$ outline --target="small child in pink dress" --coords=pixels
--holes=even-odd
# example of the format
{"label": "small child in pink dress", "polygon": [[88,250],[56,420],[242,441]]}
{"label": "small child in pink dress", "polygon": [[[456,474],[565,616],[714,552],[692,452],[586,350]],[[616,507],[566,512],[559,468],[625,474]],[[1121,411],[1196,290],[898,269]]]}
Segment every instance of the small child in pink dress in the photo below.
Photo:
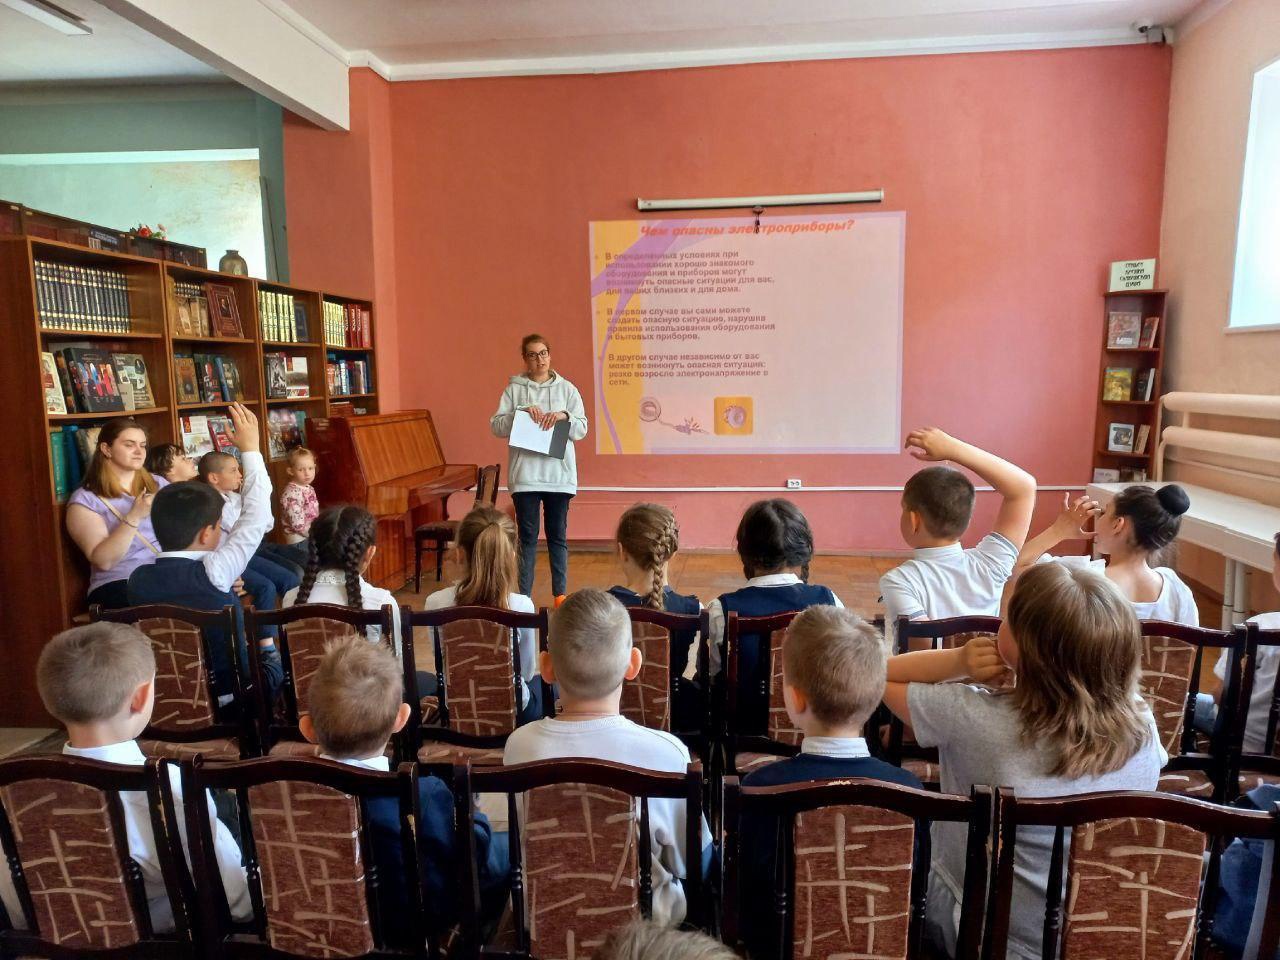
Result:
{"label": "small child in pink dress", "polygon": [[300,446],[290,450],[287,456],[288,465],[285,471],[289,479],[280,496],[281,520],[285,542],[291,544],[301,543],[308,538],[311,525],[319,513],[318,499],[312,485],[317,471],[316,457],[309,449]]}

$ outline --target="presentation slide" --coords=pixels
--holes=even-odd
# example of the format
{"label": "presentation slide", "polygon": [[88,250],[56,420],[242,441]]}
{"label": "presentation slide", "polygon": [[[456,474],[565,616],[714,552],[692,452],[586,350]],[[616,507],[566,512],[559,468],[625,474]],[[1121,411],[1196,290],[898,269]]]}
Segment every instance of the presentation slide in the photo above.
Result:
{"label": "presentation slide", "polygon": [[590,223],[596,450],[603,454],[714,454],[885,453],[899,450],[905,212],[874,213],[807,216],[600,221]]}

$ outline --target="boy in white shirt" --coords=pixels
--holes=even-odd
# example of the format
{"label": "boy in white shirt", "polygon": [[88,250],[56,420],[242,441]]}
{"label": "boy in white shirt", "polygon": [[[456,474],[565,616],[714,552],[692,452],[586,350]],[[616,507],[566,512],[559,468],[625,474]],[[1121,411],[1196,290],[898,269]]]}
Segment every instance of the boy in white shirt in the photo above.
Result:
{"label": "boy in white shirt", "polygon": [[[154,703],[155,656],[148,638],[133,626],[99,621],[57,634],[43,649],[37,667],[37,684],[45,708],[67,728],[68,741],[63,754],[138,767],[146,761],[135,740],[151,720]],[[174,930],[174,919],[164,883],[146,793],[121,792],[129,855],[137,865],[143,879],[153,928],[160,933]],[[218,865],[231,914],[238,922],[252,919],[251,903],[239,847],[227,828],[217,819],[212,798],[205,795]],[[177,766],[166,766],[177,808],[182,809],[182,790]],[[188,849],[185,817],[178,817],[178,828],[184,849]],[[12,881],[6,869],[0,872],[0,893]],[[9,911],[15,926],[23,926],[22,913]]]}
{"label": "boy in white shirt", "polygon": [[886,619],[886,635],[893,638],[899,616],[929,620],[968,615],[998,615],[1003,586],[1010,577],[1027,534],[1035,504],[1036,480],[1030,474],[999,457],[950,436],[936,428],[917,429],[907,436],[906,445],[916,459],[930,462],[949,461],[972,471],[1003,498],[991,532],[973,548],[963,549],[959,541],[969,526],[975,499],[975,487],[960,471],[944,466],[929,467],[914,474],[903,488],[901,526],[902,537],[913,550],[913,558],[882,576],[880,586]]}
{"label": "boy in white shirt", "polygon": [[[568,596],[552,617],[548,651],[540,654],[541,677],[548,684],[559,684],[562,711],[557,718],[546,718],[518,727],[508,738],[503,758],[506,765],[558,758],[582,758],[606,760],[663,772],[685,773],[691,758],[685,745],[673,734],[640,726],[619,714],[623,681],[634,680],[641,668],[642,654],[633,645],[630,619],[625,607],[608,592],[586,588]],[[686,872],[685,803],[679,800],[656,798],[649,801],[652,860],[652,920],[667,925],[679,924],[686,912],[686,900],[681,881]],[[712,838],[704,820],[702,827],[703,864],[708,863]]]}

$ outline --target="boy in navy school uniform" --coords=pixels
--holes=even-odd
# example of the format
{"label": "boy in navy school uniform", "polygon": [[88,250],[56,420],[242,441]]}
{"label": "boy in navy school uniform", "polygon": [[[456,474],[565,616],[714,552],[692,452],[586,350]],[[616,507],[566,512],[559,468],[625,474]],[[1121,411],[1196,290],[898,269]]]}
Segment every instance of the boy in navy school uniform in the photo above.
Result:
{"label": "boy in navy school uniform", "polygon": [[[404,727],[412,707],[403,701],[403,672],[393,652],[385,646],[351,636],[330,643],[308,689],[308,712],[300,717],[300,730],[308,740],[320,746],[323,758],[366,769],[386,771],[391,767],[385,751],[389,738]],[[420,868],[428,933],[441,936],[458,918],[456,859],[465,852],[456,850],[452,791],[443,782],[431,775],[419,780]],[[376,798],[367,804],[373,862],[383,880],[379,887],[379,908],[389,946],[409,947],[408,900],[401,882],[403,867],[398,801],[394,798]],[[497,920],[506,901],[510,868],[507,833],[494,833],[483,814],[477,814],[473,825],[477,879],[487,920]]]}
{"label": "boy in navy school uniform", "polygon": [[[174,604],[200,610],[216,611],[231,605],[240,624],[242,613],[235,587],[264,534],[274,525],[271,509],[271,484],[260,449],[259,427],[256,416],[242,404],[231,404],[230,413],[234,427],[234,441],[242,452],[245,473],[243,507],[230,531],[224,536],[220,525],[224,501],[216,489],[195,479],[167,485],[154,500],[151,518],[162,552],[153,563],[137,568],[129,578],[128,591],[130,604]],[[227,639],[209,632],[210,675],[221,706],[231,698],[233,663]],[[259,639],[267,695],[273,699],[281,684],[283,675],[279,654],[270,635]],[[236,659],[243,678],[249,680],[247,650],[242,641],[237,646]]]}
{"label": "boy in navy school uniform", "polygon": [[[744,787],[772,786],[824,779],[867,778],[918,788],[922,785],[914,774],[870,756],[862,728],[881,701],[885,688],[887,652],[879,632],[855,613],[832,606],[813,606],[800,613],[790,624],[783,647],[783,692],[789,718],[804,734],[799,755],[767,764],[743,778]],[[776,818],[745,818],[740,828],[744,876],[756,878],[744,885],[742,910],[744,933],[753,956],[769,956],[777,942],[772,881],[776,864]]]}

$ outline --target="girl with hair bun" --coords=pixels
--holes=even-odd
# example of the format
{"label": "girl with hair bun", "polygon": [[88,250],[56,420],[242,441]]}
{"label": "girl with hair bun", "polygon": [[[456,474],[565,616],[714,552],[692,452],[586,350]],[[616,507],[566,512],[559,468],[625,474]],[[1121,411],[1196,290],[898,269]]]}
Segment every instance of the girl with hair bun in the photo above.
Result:
{"label": "girl with hair bun", "polygon": [[[307,562],[301,585],[289,591],[283,599],[283,607],[307,603],[330,603],[357,609],[376,610],[387,604],[398,610],[396,600],[389,591],[369,584],[363,577],[376,552],[376,520],[370,512],[358,506],[348,505],[332,507],[321,512],[311,526]],[[394,647],[398,656],[402,653],[399,615],[393,617]],[[373,642],[381,639],[380,628],[370,627],[366,636]]]}
{"label": "girl with hair bun", "polygon": [[[1199,626],[1198,610],[1191,590],[1169,566],[1156,566],[1159,554],[1177,538],[1182,516],[1191,505],[1186,491],[1175,483],[1157,488],[1141,485],[1126,487],[1104,507],[1084,496],[1070,503],[1051,527],[1028,541],[1019,558],[1018,567],[1045,560],[1096,566],[1133,605],[1139,620],[1161,620],[1193,626]],[[1101,561],[1090,561],[1084,557],[1049,557],[1043,553],[1064,540],[1094,538],[1099,552],[1108,558],[1103,570]],[[1092,517],[1094,531],[1083,529]]]}

